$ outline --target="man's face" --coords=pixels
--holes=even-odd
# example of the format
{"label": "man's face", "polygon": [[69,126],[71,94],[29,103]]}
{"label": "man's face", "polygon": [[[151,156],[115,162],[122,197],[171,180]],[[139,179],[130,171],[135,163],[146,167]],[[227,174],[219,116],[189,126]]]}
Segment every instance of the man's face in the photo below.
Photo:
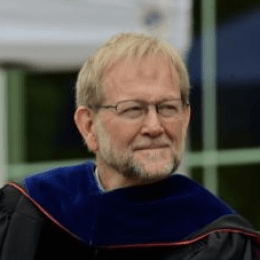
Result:
{"label": "man's face", "polygon": [[[178,167],[184,147],[184,144],[190,115],[189,106],[182,109],[179,116],[171,118],[164,118],[157,114],[156,109],[150,109],[144,117],[136,119],[124,118],[119,115],[113,110],[105,109],[99,110],[95,123],[97,139],[96,162],[103,166],[103,171],[115,171],[130,179],[142,182],[164,178],[170,174]],[[110,69],[106,71],[103,80],[105,100],[104,105],[113,105],[121,101],[128,100],[139,100],[154,103],[158,103],[165,100],[181,98],[181,94],[178,73],[171,67],[167,58],[163,56],[157,56],[157,57],[141,59],[134,59],[125,61],[121,61],[113,65]]]}

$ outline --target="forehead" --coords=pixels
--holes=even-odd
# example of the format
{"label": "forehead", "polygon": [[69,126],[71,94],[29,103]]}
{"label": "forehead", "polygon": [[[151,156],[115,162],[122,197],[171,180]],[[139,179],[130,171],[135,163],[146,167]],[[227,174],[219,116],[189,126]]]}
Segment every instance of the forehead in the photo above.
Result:
{"label": "forehead", "polygon": [[128,82],[133,80],[142,78],[145,79],[156,80],[167,81],[168,83],[179,84],[179,78],[178,74],[176,70],[172,65],[168,57],[164,55],[158,55],[160,54],[154,56],[136,57],[127,58],[122,60],[111,62],[105,70],[102,82],[105,86],[109,81],[110,85],[113,81],[116,85],[116,82]]}

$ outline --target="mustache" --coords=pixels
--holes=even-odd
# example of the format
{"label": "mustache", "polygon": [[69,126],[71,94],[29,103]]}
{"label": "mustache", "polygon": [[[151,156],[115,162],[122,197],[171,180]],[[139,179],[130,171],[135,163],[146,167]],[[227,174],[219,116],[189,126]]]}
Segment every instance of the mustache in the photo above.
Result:
{"label": "mustache", "polygon": [[136,144],[133,145],[133,150],[140,150],[147,149],[151,149],[164,148],[169,147],[173,144],[171,142],[164,140],[166,141],[146,141],[140,142]]}

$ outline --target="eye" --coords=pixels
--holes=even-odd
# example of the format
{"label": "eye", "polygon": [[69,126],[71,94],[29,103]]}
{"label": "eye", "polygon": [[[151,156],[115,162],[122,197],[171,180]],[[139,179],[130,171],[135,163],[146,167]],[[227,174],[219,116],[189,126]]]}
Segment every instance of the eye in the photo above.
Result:
{"label": "eye", "polygon": [[123,104],[123,103],[118,106],[118,110],[117,111],[120,116],[123,116],[129,118],[136,118],[142,115],[142,114],[144,110],[143,106],[141,104],[131,103],[126,104],[128,103]]}
{"label": "eye", "polygon": [[158,107],[158,111],[161,115],[166,117],[170,117],[174,116],[179,113],[180,110],[180,106],[176,103],[167,103],[163,104],[160,104]]}

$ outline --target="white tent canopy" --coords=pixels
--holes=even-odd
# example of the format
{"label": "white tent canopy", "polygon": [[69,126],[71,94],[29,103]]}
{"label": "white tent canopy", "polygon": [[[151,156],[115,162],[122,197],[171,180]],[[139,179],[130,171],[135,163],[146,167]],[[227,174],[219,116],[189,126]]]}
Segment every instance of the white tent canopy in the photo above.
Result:
{"label": "white tent canopy", "polygon": [[31,0],[2,0],[0,3],[0,63],[19,63],[31,66],[36,69],[45,70],[56,70],[77,69],[84,61],[88,54],[106,39],[112,35],[121,31],[136,31],[151,30],[149,26],[143,22],[154,9],[159,10],[162,19],[159,28],[164,23],[169,23],[168,34],[169,32],[169,40],[175,44],[184,54],[187,49],[190,39],[190,20],[191,0],[159,0],[155,1],[143,0]]}

